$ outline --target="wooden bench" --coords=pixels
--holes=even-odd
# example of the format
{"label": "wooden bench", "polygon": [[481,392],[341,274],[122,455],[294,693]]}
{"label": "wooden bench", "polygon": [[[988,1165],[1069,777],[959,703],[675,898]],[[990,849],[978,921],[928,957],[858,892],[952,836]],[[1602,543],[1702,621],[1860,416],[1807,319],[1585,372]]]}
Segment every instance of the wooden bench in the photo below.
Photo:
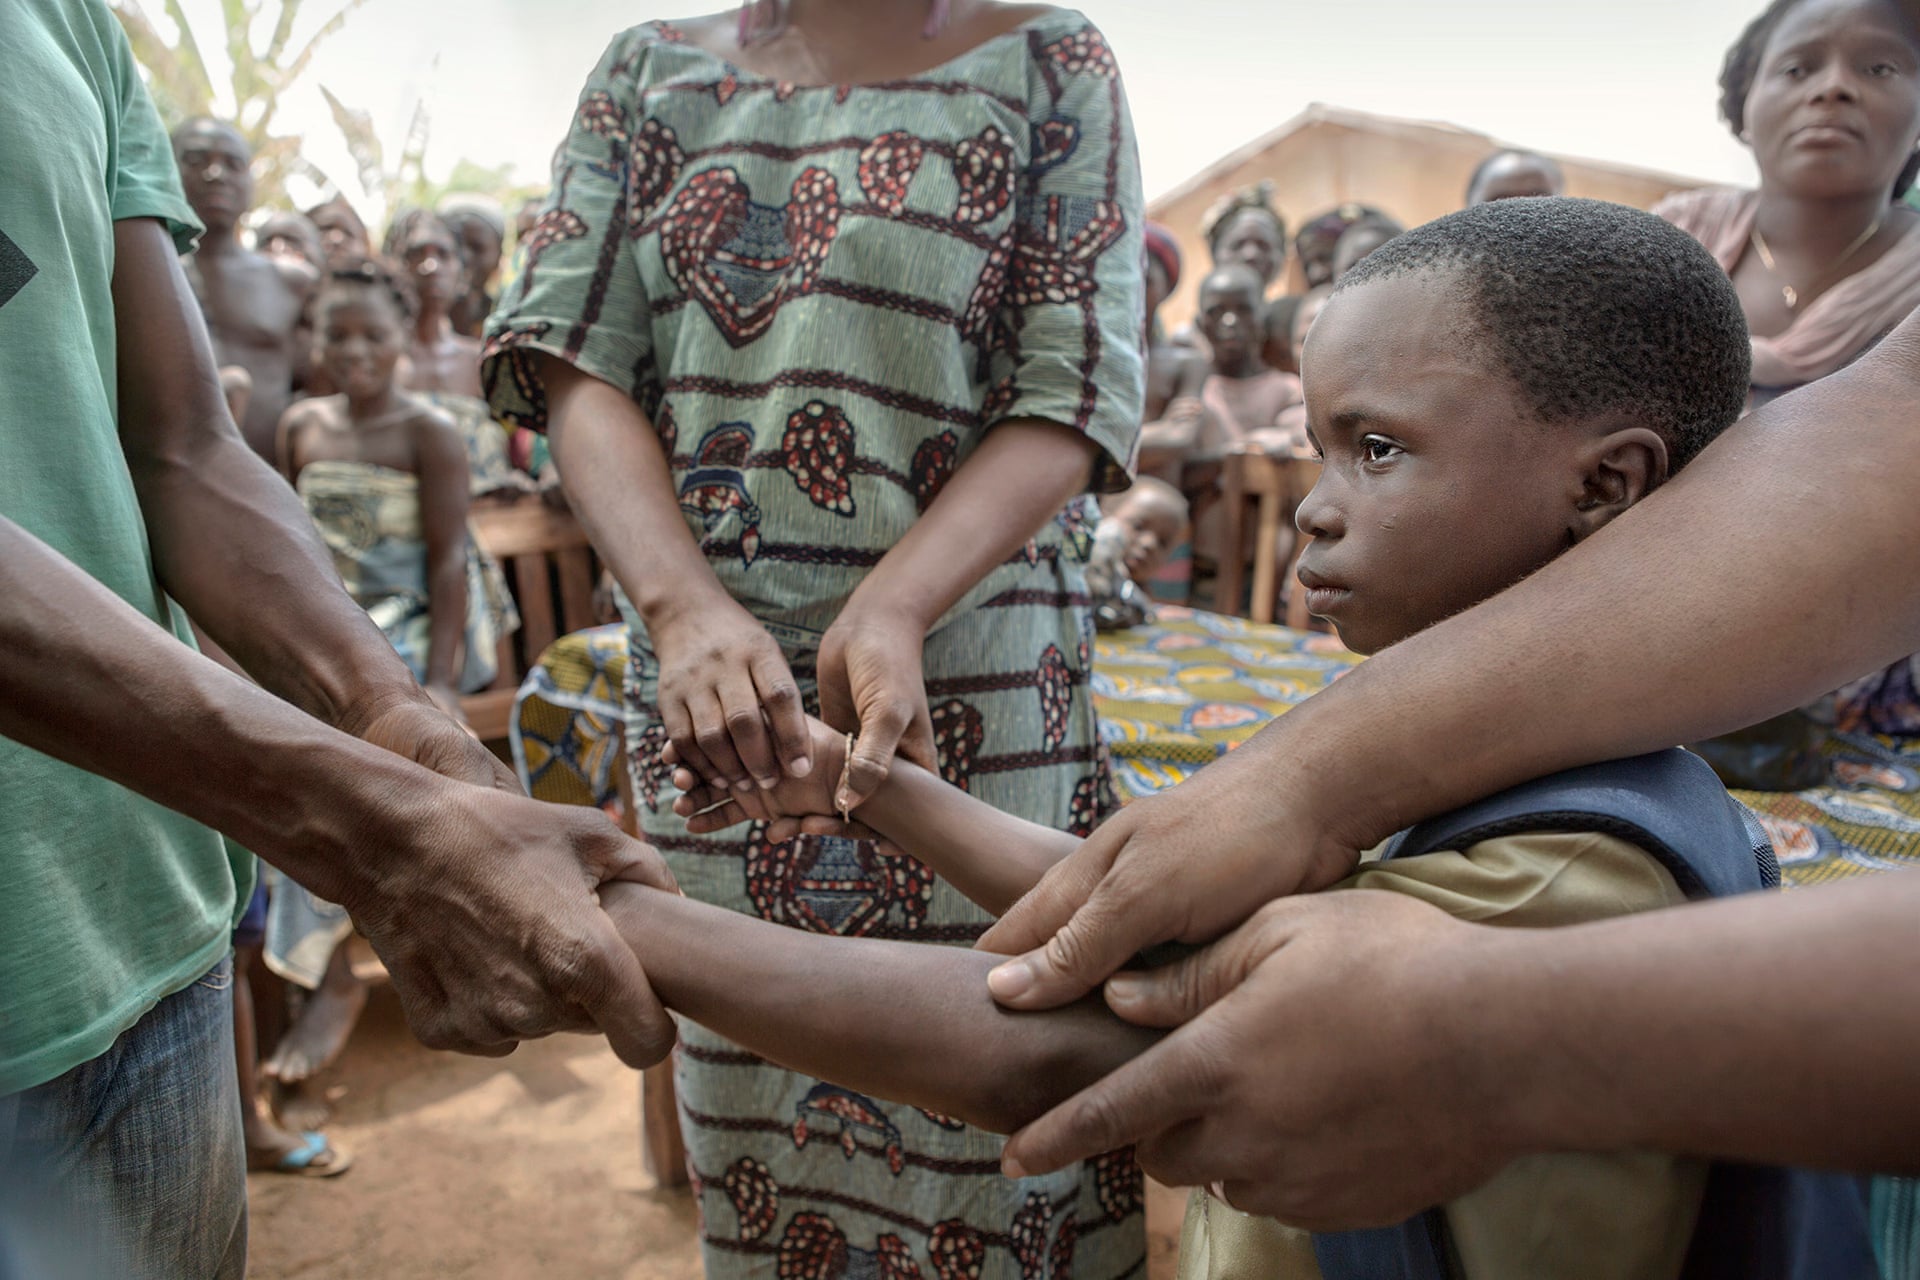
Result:
{"label": "wooden bench", "polygon": [[599,569],[586,533],[571,512],[551,506],[533,494],[502,502],[475,504],[469,519],[477,544],[502,565],[521,618],[519,631],[499,639],[498,674],[489,688],[462,698],[462,708],[473,730],[485,742],[506,740],[516,693],[524,677],[558,636],[595,625],[593,595]]}
{"label": "wooden bench", "polygon": [[[1281,581],[1277,542],[1283,521],[1290,521],[1318,478],[1322,464],[1309,457],[1278,457],[1257,451],[1232,453],[1226,457],[1223,484],[1226,508],[1222,557],[1216,589],[1216,607],[1225,612],[1238,612],[1244,567],[1245,521],[1250,501],[1257,503],[1253,548],[1253,579],[1248,616],[1257,623],[1273,623]],[[1302,630],[1311,625],[1303,590],[1291,591],[1285,624]],[[1309,538],[1298,534],[1284,572],[1290,577]]]}

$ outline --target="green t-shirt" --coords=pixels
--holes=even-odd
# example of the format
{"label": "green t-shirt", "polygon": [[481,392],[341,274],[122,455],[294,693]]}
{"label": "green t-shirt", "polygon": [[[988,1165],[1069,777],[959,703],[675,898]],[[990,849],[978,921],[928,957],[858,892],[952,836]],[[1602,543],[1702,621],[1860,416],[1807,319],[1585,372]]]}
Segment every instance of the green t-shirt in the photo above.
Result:
{"label": "green t-shirt", "polygon": [[[180,189],[167,136],[136,71],[127,40],[103,0],[5,0],[0,3],[0,50],[5,50],[6,104],[0,111],[0,391],[0,514],[40,538],[186,644],[191,633],[157,582],[136,494],[117,436],[115,320],[111,293],[116,219],[159,218],[184,251],[201,230]],[[216,833],[116,785],[0,738],[0,1096],[32,1087],[99,1055],[160,999],[189,985],[228,949],[239,893],[251,891],[251,865],[229,855]]]}

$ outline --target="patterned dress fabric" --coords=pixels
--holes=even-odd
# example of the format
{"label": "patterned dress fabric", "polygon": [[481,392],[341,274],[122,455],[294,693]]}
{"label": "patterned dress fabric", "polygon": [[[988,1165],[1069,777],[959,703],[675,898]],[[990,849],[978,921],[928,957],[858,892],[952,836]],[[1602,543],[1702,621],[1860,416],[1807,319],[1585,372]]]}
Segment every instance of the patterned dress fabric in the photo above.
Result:
{"label": "patterned dress fabric", "polygon": [[[1112,487],[1131,463],[1141,407],[1141,202],[1135,144],[1115,63],[1101,34],[1078,15],[1056,10],[915,78],[878,85],[804,86],[770,80],[729,64],[658,22],[618,36],[587,84],[517,280],[490,322],[483,377],[497,417],[541,430],[546,409],[531,352],[546,352],[628,392],[649,416],[670,458],[681,510],[721,584],[778,638],[810,704],[820,638],[865,574],[893,547],[997,422],[1039,419],[1075,428],[1100,446],[1095,488]],[[805,1280],[1135,1275],[1144,1265],[1140,1186],[1130,1155],[1016,1184],[997,1174],[998,1137],[780,1071],[695,1026],[683,1027],[676,1090],[702,1214],[707,1273]],[[1060,828],[1091,829],[1104,789],[1088,685],[1092,636],[1082,571],[1095,513],[1081,498],[968,594],[927,636],[923,667],[944,776],[1000,809]],[[805,930],[966,945],[985,929],[985,915],[918,864],[859,841],[809,838],[773,846],[754,828],[694,839],[671,813],[652,644],[632,612],[625,713],[640,823],[690,895]]]}
{"label": "patterned dress fabric", "polygon": [[[418,479],[414,474],[371,463],[325,459],[304,466],[295,485],[351,597],[368,613],[418,680],[425,676],[430,636],[427,549],[422,528]],[[463,662],[456,675],[457,688],[466,693],[486,687],[496,676],[498,639],[520,627],[518,615],[497,564],[483,557],[470,536],[466,550],[468,601]]]}

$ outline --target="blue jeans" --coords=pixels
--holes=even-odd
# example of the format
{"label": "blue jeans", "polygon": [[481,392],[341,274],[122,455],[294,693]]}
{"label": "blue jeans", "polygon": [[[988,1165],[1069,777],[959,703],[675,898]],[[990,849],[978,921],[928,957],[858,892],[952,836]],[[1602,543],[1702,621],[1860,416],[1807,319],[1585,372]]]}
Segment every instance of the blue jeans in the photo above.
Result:
{"label": "blue jeans", "polygon": [[0,1099],[0,1280],[61,1280],[113,1276],[179,1280],[235,1280],[244,1274],[247,1230],[244,1142],[232,1035],[232,962],[230,957],[185,989],[161,1001],[100,1056],[47,1083]]}

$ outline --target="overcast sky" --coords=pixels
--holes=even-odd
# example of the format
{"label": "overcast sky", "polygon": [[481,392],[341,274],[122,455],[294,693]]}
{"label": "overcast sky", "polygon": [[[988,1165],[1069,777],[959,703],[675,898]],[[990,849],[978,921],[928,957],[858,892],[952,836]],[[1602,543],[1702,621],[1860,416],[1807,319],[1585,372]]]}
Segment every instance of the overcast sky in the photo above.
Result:
{"label": "overcast sky", "polygon": [[[1160,194],[1315,101],[1401,116],[1444,121],[1545,150],[1630,163],[1726,182],[1749,182],[1751,162],[1715,116],[1716,77],[1723,53],[1761,0],[1377,0],[1337,4],[1317,0],[1092,0],[1082,7],[1110,36],[1127,81],[1139,135],[1147,196]],[[332,174],[353,172],[314,83],[323,83],[347,103],[370,112],[390,151],[396,149],[416,102],[424,99],[432,115],[429,173],[442,176],[461,156],[486,165],[511,162],[525,181],[541,179],[582,82],[612,33],[651,18],[683,15],[629,0],[368,0],[315,61],[308,86],[282,107],[282,128],[306,135],[308,156]],[[183,0],[211,55],[219,0]],[[307,18],[331,14],[337,0],[305,0]]]}

